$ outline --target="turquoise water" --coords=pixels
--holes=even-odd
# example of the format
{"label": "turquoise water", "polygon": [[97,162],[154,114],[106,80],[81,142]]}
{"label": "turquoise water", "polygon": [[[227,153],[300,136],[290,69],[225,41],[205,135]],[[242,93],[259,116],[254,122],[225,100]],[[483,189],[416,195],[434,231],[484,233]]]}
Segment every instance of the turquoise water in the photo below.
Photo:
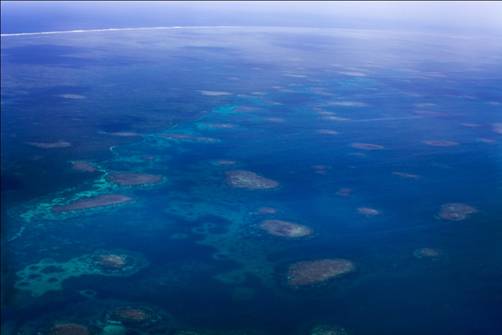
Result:
{"label": "turquoise water", "polygon": [[[6,330],[13,334],[48,334],[55,323],[69,322],[87,326],[91,334],[125,333],[136,334],[312,334],[319,325],[342,328],[349,334],[498,334],[501,330],[502,289],[501,202],[502,44],[490,38],[361,30],[270,28],[189,28],[172,30],[103,32],[2,37],[2,178],[3,314]],[[333,278],[300,287],[288,286],[288,269],[296,262],[346,258],[356,270]],[[274,236],[259,227],[267,219],[285,220],[308,226],[314,234],[300,238]],[[228,171],[250,171],[279,184],[271,189],[243,189],[229,183]],[[58,212],[53,208],[108,194],[120,194],[131,200],[117,205]],[[103,254],[130,255],[134,269],[106,271],[88,263]],[[116,171],[163,176],[161,184],[122,186],[109,178]],[[115,320],[112,311],[125,306],[143,308],[156,317],[151,320],[132,324]],[[474,209],[456,221],[441,215],[441,205],[459,203]],[[79,171],[71,167],[73,161],[86,161],[95,171]],[[263,207],[275,209],[263,214]]]}

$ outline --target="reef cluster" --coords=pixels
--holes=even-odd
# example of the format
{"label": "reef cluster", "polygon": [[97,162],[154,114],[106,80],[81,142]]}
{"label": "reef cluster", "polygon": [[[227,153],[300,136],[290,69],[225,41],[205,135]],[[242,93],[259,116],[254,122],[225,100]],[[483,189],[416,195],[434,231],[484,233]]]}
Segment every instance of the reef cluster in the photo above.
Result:
{"label": "reef cluster", "polygon": [[214,165],[219,166],[224,166],[235,165],[237,162],[234,160],[220,159],[212,162]]}
{"label": "reef cluster", "polygon": [[228,184],[234,187],[254,190],[259,189],[271,189],[276,188],[280,185],[277,181],[263,177],[251,171],[240,170],[227,171],[227,180]]}
{"label": "reef cluster", "polygon": [[132,201],[132,198],[124,195],[118,194],[104,194],[102,195],[80,199],[69,203],[65,205],[58,205],[53,207],[52,211],[56,213],[68,212],[71,211],[88,209],[102,207],[117,205]]}
{"label": "reef cluster", "polygon": [[306,226],[295,223],[282,220],[265,220],[260,224],[260,228],[272,235],[282,237],[295,238],[299,238],[308,236],[312,234],[312,229]]}
{"label": "reef cluster", "polygon": [[210,137],[192,135],[188,134],[174,133],[165,133],[160,135],[161,138],[178,142],[200,143],[218,143],[219,141],[218,139]]}
{"label": "reef cluster", "polygon": [[454,141],[446,140],[424,140],[423,143],[430,146],[441,147],[451,147],[459,145],[459,143]]}
{"label": "reef cluster", "polygon": [[384,146],[378,144],[364,143],[352,143],[351,146],[356,149],[369,150],[380,150],[384,149]]}
{"label": "reef cluster", "polygon": [[231,123],[202,123],[204,124],[199,124],[199,127],[203,128],[212,129],[231,129],[236,127],[237,126]]}
{"label": "reef cluster", "polygon": [[324,282],[351,272],[355,270],[355,266],[351,261],[344,259],[320,259],[322,260],[302,261],[293,264],[288,268],[287,281],[289,286],[293,287],[308,286]]}
{"label": "reef cluster", "polygon": [[326,135],[338,135],[339,133],[339,132],[334,130],[328,129],[320,129],[317,131],[319,134]]}
{"label": "reef cluster", "polygon": [[277,209],[272,207],[260,207],[257,211],[256,213],[262,215],[272,215],[277,213]]}
{"label": "reef cluster", "polygon": [[148,263],[144,257],[139,254],[128,251],[116,250],[112,251],[104,250],[98,250],[83,260],[90,263],[89,267],[96,270],[100,275],[117,276],[129,276],[137,272],[148,265]]}
{"label": "reef cluster", "polygon": [[153,324],[160,321],[163,317],[163,313],[149,306],[144,306],[129,305],[118,307],[111,311],[108,316],[108,320],[118,321],[127,326],[137,326],[141,325],[145,326]]}
{"label": "reef cluster", "polygon": [[404,172],[397,171],[393,171],[392,174],[399,177],[409,179],[416,179],[421,178],[418,175]]}
{"label": "reef cluster", "polygon": [[50,291],[62,290],[62,283],[69,278],[78,277],[85,275],[99,275],[104,276],[127,277],[133,275],[150,264],[141,254],[123,250],[98,250],[90,254],[87,254],[64,261],[59,262],[49,259],[45,259],[41,260],[37,263],[29,265],[17,272],[18,279],[15,284],[15,288],[30,292],[32,296],[40,296]]}
{"label": "reef cluster", "polygon": [[121,186],[131,186],[152,185],[158,184],[163,181],[163,177],[160,175],[148,174],[125,172],[111,172],[107,177],[108,180],[112,182]]}
{"label": "reef cluster", "polygon": [[28,142],[29,145],[42,149],[48,149],[63,148],[67,148],[72,146],[70,142],[59,140],[60,141],[52,142]]}
{"label": "reef cluster", "polygon": [[48,335],[91,335],[91,333],[87,326],[75,323],[58,323],[60,324],[56,324],[49,330]]}
{"label": "reef cluster", "polygon": [[441,219],[445,220],[454,221],[459,221],[467,219],[470,215],[475,213],[478,211],[475,207],[462,203],[448,203],[442,205],[438,215]]}
{"label": "reef cluster", "polygon": [[424,258],[436,258],[440,256],[441,254],[441,252],[439,250],[427,247],[423,248],[421,248],[414,251],[413,254],[415,257],[419,259]]}
{"label": "reef cluster", "polygon": [[338,196],[347,197],[351,195],[352,193],[352,189],[350,188],[339,188],[336,193]]}
{"label": "reef cluster", "polygon": [[92,173],[97,171],[96,167],[91,164],[91,163],[84,161],[73,161],[72,164],[72,168],[77,171],[88,172]]}
{"label": "reef cluster", "polygon": [[502,123],[494,123],[493,126],[493,131],[498,134],[502,134]]}
{"label": "reef cluster", "polygon": [[328,325],[317,325],[319,326],[315,326],[310,332],[310,335],[347,335],[349,334],[344,328],[336,326]]}
{"label": "reef cluster", "polygon": [[361,214],[368,217],[376,216],[381,214],[379,210],[373,208],[365,207],[359,207],[357,210],[359,214]]}
{"label": "reef cluster", "polygon": [[223,91],[217,91],[205,90],[201,90],[200,93],[201,94],[205,96],[212,96],[216,97],[221,96],[227,96],[231,95],[231,93]]}

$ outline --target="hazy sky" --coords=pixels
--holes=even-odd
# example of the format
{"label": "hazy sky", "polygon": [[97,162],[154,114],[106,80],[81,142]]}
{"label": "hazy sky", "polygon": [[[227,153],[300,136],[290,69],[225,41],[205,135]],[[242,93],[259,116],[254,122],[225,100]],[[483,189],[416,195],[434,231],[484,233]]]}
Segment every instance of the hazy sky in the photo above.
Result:
{"label": "hazy sky", "polygon": [[312,1],[300,2],[231,2],[227,1],[217,2],[32,2],[16,2],[2,1],[2,32],[20,32],[91,28],[186,25],[252,25],[372,28],[427,30],[443,30],[465,32],[502,33],[502,2],[484,2],[480,1],[464,2],[346,2],[316,2]]}

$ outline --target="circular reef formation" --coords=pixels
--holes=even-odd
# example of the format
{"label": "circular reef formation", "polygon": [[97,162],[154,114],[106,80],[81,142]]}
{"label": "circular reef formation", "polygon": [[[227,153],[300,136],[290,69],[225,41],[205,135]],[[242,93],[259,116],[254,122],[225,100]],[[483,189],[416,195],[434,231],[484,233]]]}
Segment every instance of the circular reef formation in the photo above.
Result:
{"label": "circular reef formation", "polygon": [[361,214],[368,217],[380,215],[381,213],[380,211],[373,208],[365,207],[359,207],[357,210],[359,214]]}
{"label": "circular reef formation", "polygon": [[91,331],[87,328],[89,327],[79,324],[75,323],[60,323],[56,324],[49,330],[48,335],[91,335]]}
{"label": "circular reef formation", "polygon": [[450,147],[459,145],[459,143],[457,142],[446,140],[424,140],[423,143],[430,146],[441,147]]}
{"label": "circular reef formation", "polygon": [[441,252],[439,250],[427,247],[424,248],[416,249],[413,253],[414,256],[419,259],[426,258],[436,258],[440,256],[441,254]]}
{"label": "circular reef formation", "polygon": [[177,142],[199,143],[216,143],[220,142],[220,140],[215,138],[195,135],[178,133],[164,133],[158,136],[162,137],[161,138]]}
{"label": "circular reef formation", "polygon": [[291,265],[288,270],[287,281],[289,286],[296,287],[308,286],[324,282],[351,272],[355,270],[355,266],[351,261],[344,259],[320,259],[322,260],[306,261],[301,261]]}
{"label": "circular reef formation", "polygon": [[212,129],[231,129],[236,127],[236,125],[229,123],[201,123],[197,125],[201,128]]}
{"label": "circular reef formation", "polygon": [[339,188],[336,193],[338,196],[347,197],[351,195],[352,193],[352,189],[350,188]]}
{"label": "circular reef formation", "polygon": [[356,149],[369,150],[380,150],[384,149],[384,146],[376,144],[366,143],[352,143],[351,146],[352,147]]}
{"label": "circular reef formation", "polygon": [[107,319],[120,322],[125,325],[141,325],[152,324],[159,321],[164,317],[161,313],[157,311],[152,308],[145,306],[122,306],[112,310]]}
{"label": "circular reef formation", "polygon": [[318,133],[324,135],[338,135],[339,133],[340,132],[330,129],[321,129],[317,130]]}
{"label": "circular reef formation", "polygon": [[299,238],[308,236],[312,234],[312,229],[306,226],[295,223],[282,220],[265,220],[260,224],[260,228],[272,235],[282,237],[295,238]]}
{"label": "circular reef formation", "polygon": [[227,181],[230,186],[237,188],[241,188],[254,190],[257,189],[271,189],[279,187],[279,182],[266,178],[255,173],[251,171],[241,170],[233,170],[226,173],[227,177]]}
{"label": "circular reef formation", "polygon": [[224,159],[219,159],[217,160],[213,160],[211,163],[214,165],[219,166],[223,166],[234,165],[238,162],[234,160]]}
{"label": "circular reef formation", "polygon": [[319,326],[315,326],[310,332],[310,335],[348,335],[348,332],[343,328],[338,326],[326,325],[317,325]]}
{"label": "circular reef formation", "polygon": [[18,279],[15,284],[16,289],[30,292],[32,296],[40,296],[50,291],[57,291],[63,288],[63,282],[70,278],[79,277],[85,275],[96,275],[118,277],[128,277],[138,272],[149,265],[148,261],[140,254],[123,250],[99,250],[89,254],[87,254],[61,262],[56,261],[49,259],[43,259],[34,264],[28,265],[22,270],[17,272]]}
{"label": "circular reef formation", "polygon": [[418,175],[405,172],[397,171],[392,172],[393,175],[403,178],[412,179],[417,179],[421,177]]}
{"label": "circular reef formation", "polygon": [[72,211],[90,209],[122,204],[128,202],[133,199],[125,195],[117,194],[104,194],[96,196],[80,199],[69,203],[65,205],[58,205],[53,207],[52,211],[56,213],[62,213]]}
{"label": "circular reef formation", "polygon": [[146,186],[158,184],[162,183],[164,178],[160,175],[148,174],[137,173],[125,172],[111,172],[107,177],[108,180],[112,182],[121,186]]}
{"label": "circular reef formation", "polygon": [[46,149],[63,148],[67,148],[72,146],[73,145],[69,142],[61,140],[57,140],[59,141],[51,142],[28,142],[29,145],[42,149]]}
{"label": "circular reef formation", "polygon": [[87,262],[89,262],[90,267],[97,270],[101,275],[116,276],[128,276],[133,274],[148,265],[148,263],[145,258],[141,255],[127,251],[117,250],[111,251],[103,250],[99,250],[87,257]]}
{"label": "circular reef formation", "polygon": [[492,126],[494,132],[498,134],[502,134],[502,123],[494,123]]}
{"label": "circular reef formation", "polygon": [[262,215],[272,215],[277,213],[278,212],[276,208],[270,207],[259,207],[256,213]]}
{"label": "circular reef formation", "polygon": [[84,161],[73,161],[72,164],[72,168],[77,171],[86,172],[91,172],[89,173],[95,172],[97,171],[96,167],[91,164],[91,163]]}
{"label": "circular reef formation", "polygon": [[445,220],[454,221],[459,221],[467,219],[470,215],[475,213],[478,211],[475,207],[462,203],[448,203],[442,205],[438,215],[441,219]]}
{"label": "circular reef formation", "polygon": [[119,325],[124,327],[124,334],[136,334],[140,335],[153,334],[172,334],[172,317],[163,310],[154,306],[135,304],[127,304],[116,307],[110,310],[106,315],[107,324],[110,326],[115,326]]}

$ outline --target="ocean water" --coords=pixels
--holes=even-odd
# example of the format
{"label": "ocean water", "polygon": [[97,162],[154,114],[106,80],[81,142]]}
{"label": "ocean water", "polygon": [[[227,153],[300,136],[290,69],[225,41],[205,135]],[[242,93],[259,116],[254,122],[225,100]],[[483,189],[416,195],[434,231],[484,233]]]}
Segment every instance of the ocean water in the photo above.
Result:
{"label": "ocean water", "polygon": [[[231,27],[92,32],[2,37],[1,156],[2,188],[2,318],[6,334],[59,334],[57,325],[76,323],[90,334],[498,334],[502,332],[502,97],[502,42],[493,37],[375,30]],[[324,259],[345,259],[353,263],[353,271],[298,287],[289,281],[293,264]],[[285,220],[309,227],[311,235],[297,238],[271,235],[260,224],[265,220]],[[229,176],[244,169],[263,177],[276,187],[252,189],[234,187]],[[123,185],[112,178],[118,172],[162,176],[156,184]],[[127,197],[125,203],[72,210],[63,208],[111,194]],[[467,206],[469,212],[448,218],[443,209],[451,203]],[[119,308],[136,308],[136,318],[116,317]]]}

